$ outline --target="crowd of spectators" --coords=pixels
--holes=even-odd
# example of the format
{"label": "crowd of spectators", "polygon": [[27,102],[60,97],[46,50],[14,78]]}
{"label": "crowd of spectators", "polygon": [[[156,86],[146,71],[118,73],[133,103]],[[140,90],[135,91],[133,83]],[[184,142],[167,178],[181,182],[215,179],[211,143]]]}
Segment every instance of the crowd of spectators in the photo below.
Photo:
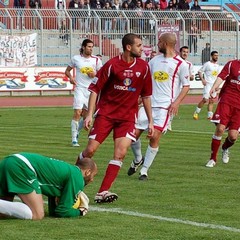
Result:
{"label": "crowd of spectators", "polygon": [[[191,2],[191,0],[139,0],[141,1],[135,0],[119,0],[117,9],[120,9],[135,10],[133,9],[139,8],[139,2],[141,3],[140,5],[142,9],[149,10],[157,10],[162,11],[160,10],[169,11],[183,10],[192,11],[201,11],[201,8],[198,2],[198,0],[194,0],[194,2],[190,8],[190,6],[189,2]],[[106,8],[106,3],[109,3],[109,7],[116,10],[114,0],[90,0],[90,7],[93,9],[102,9]],[[84,0],[72,0],[70,1],[69,8],[72,1],[78,3],[82,2],[84,5]]]}
{"label": "crowd of spectators", "polygon": [[[198,0],[194,0],[192,4],[192,0],[140,0],[142,8],[148,10],[165,10],[163,11],[188,10],[199,11],[202,9],[201,8],[198,3]],[[122,9],[133,10],[137,8],[138,7],[137,3],[140,1],[136,0],[119,0],[117,4],[117,8],[114,8],[116,4],[114,0],[90,0],[89,3],[88,3],[91,9],[104,9],[106,8],[106,4],[110,4],[108,8],[115,9]],[[87,1],[85,0],[69,0],[71,1],[63,0],[55,0],[56,4],[59,5],[59,3],[66,3],[66,8],[73,9],[84,9]],[[24,8],[30,7],[31,9],[34,4],[35,6],[34,2],[38,2],[41,0],[14,0],[13,8],[14,7],[20,7],[15,3],[20,2],[25,2],[24,6],[20,6]],[[49,7],[48,5],[44,4],[46,2],[42,1],[41,6],[42,4],[42,8],[50,8],[55,6],[53,6]],[[190,4],[193,6],[190,7]]]}

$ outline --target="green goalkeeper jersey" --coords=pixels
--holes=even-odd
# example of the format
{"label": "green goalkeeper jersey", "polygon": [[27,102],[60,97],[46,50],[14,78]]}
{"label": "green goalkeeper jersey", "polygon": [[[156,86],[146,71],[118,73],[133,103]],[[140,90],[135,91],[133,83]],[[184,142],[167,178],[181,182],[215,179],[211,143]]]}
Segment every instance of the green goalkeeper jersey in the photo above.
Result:
{"label": "green goalkeeper jersey", "polygon": [[[0,195],[3,193],[29,193],[29,184],[24,185],[24,181],[33,182],[33,190],[40,194],[40,193],[50,198],[54,197],[58,197],[59,202],[58,202],[57,206],[50,206],[49,212],[59,217],[72,217],[80,215],[80,210],[73,207],[78,196],[79,192],[83,191],[85,184],[81,170],[77,166],[69,164],[63,161],[32,153],[25,153],[25,152],[8,156],[4,160],[0,162],[0,180],[1,184],[0,189]],[[31,175],[33,180],[29,180],[27,174]],[[12,175],[18,172],[18,177]],[[19,172],[26,171],[21,175]],[[32,176],[34,174],[35,182]],[[22,183],[15,182],[17,181]]]}

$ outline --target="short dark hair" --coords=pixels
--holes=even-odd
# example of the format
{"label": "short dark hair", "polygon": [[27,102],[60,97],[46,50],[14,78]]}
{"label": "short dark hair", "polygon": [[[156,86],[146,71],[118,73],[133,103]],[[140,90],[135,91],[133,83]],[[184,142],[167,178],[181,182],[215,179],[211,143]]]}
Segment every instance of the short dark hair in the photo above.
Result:
{"label": "short dark hair", "polygon": [[122,43],[123,51],[127,50],[126,49],[126,46],[129,45],[133,45],[136,38],[139,39],[141,38],[137,35],[133,33],[128,33],[127,35],[126,33],[122,39]]}
{"label": "short dark hair", "polygon": [[83,47],[86,47],[88,43],[90,43],[94,44],[92,40],[88,39],[84,39],[86,40],[83,40],[82,45],[81,43],[80,53],[83,53]]}
{"label": "short dark hair", "polygon": [[212,57],[214,54],[218,54],[218,52],[216,51],[212,51],[211,54]]}
{"label": "short dark hair", "polygon": [[189,47],[187,46],[183,46],[180,48],[180,52],[182,52],[183,49],[189,49]]}
{"label": "short dark hair", "polygon": [[80,159],[78,158],[76,163],[76,167],[77,165],[81,170],[85,170],[89,169],[93,172],[96,168],[97,170],[97,166],[94,160],[90,158],[84,158]]}

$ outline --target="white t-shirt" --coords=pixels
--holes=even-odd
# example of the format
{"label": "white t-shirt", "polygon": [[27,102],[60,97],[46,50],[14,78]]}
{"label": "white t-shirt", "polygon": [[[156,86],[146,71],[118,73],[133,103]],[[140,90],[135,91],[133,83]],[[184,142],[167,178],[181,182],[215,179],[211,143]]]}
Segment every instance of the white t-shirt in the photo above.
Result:
{"label": "white t-shirt", "polygon": [[193,64],[187,60],[184,61],[188,64],[189,68],[190,77],[192,75],[194,75],[194,71]]}
{"label": "white t-shirt", "polygon": [[220,71],[220,67],[218,63],[214,63],[210,61],[209,61],[205,63],[204,63],[202,67],[199,69],[199,73],[200,72],[204,74],[204,79],[205,79],[207,83],[213,84],[217,77]]}
{"label": "white t-shirt", "polygon": [[153,86],[152,103],[152,107],[159,107],[168,108],[171,103],[175,101],[179,94],[182,86],[190,86],[189,79],[189,66],[181,57],[177,55],[172,58],[165,58],[164,55],[158,55],[151,59],[149,63],[152,79]]}
{"label": "white t-shirt", "polygon": [[92,56],[88,58],[83,57],[85,56],[80,55],[76,55],[74,56],[73,56],[70,63],[69,64],[70,67],[75,68],[76,68],[76,76],[77,86],[81,87],[88,88],[93,79],[88,76],[87,73],[90,72],[94,71],[96,73],[102,66],[102,61],[96,56]]}

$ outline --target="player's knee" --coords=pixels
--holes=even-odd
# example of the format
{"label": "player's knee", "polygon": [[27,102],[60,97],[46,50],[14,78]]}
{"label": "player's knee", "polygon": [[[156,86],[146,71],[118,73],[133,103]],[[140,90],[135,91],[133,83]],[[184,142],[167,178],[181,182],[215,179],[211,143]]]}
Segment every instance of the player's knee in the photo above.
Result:
{"label": "player's knee", "polygon": [[96,149],[92,147],[88,147],[83,153],[84,158],[85,157],[92,158],[93,157],[96,150]]}
{"label": "player's knee", "polygon": [[229,141],[233,143],[237,140],[237,136],[229,135],[231,136],[228,136]]}
{"label": "player's knee", "polygon": [[42,220],[44,217],[44,212],[35,212],[37,213],[33,213],[32,220]]}

